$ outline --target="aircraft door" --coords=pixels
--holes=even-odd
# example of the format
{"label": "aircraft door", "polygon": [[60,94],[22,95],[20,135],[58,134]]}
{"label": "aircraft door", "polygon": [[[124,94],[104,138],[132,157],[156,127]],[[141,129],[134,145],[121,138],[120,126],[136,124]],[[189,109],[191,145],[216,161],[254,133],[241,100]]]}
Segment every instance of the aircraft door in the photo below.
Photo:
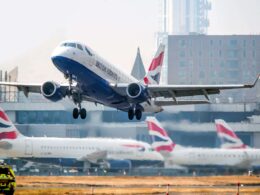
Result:
{"label": "aircraft door", "polygon": [[30,155],[31,157],[33,149],[32,141],[30,140],[25,140],[25,155]]}

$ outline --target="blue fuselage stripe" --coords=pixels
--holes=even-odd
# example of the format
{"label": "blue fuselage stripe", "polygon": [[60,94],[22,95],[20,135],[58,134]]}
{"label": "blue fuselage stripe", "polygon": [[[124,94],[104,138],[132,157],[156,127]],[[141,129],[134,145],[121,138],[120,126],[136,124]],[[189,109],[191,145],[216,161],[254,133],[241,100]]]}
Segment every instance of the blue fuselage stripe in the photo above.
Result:
{"label": "blue fuselage stripe", "polygon": [[71,59],[64,57],[60,56],[57,56],[52,58],[52,60],[55,65],[59,70],[65,74],[69,73],[75,76],[79,87],[83,90],[83,95],[96,99],[98,103],[101,103],[105,105],[119,109],[127,112],[130,106],[125,97],[115,92],[110,86],[108,81],[93,72],[83,65]]}

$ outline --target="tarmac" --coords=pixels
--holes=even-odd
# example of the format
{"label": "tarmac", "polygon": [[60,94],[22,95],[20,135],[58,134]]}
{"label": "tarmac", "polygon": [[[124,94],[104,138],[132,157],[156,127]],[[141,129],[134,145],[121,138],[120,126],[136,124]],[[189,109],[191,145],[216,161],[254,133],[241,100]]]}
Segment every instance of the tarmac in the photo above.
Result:
{"label": "tarmac", "polygon": [[218,194],[233,195],[239,193],[245,195],[260,195],[260,177],[256,176],[226,176],[192,177],[162,177],[158,176],[152,177],[114,176],[17,176],[16,180],[17,182],[17,188],[15,194],[83,194],[120,194],[137,195],[144,194],[163,194],[180,195],[178,194],[193,195],[197,194],[204,195],[213,195]]}

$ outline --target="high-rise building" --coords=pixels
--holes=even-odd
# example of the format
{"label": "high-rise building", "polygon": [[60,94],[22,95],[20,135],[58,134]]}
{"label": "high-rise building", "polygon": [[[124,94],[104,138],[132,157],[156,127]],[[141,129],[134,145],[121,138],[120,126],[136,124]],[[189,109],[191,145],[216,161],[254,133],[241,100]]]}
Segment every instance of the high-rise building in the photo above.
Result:
{"label": "high-rise building", "polygon": [[169,9],[168,20],[169,26],[168,30],[169,34],[178,35],[186,35],[191,33],[206,34],[209,23],[207,15],[208,15],[208,12],[211,8],[211,4],[207,1],[209,0],[169,0]]}
{"label": "high-rise building", "polygon": [[[158,23],[159,30],[158,28],[157,38],[156,42],[158,47],[160,43],[164,43],[166,45],[165,56],[169,55],[168,54],[167,37],[169,35],[178,35],[201,34],[207,34],[207,30],[209,25],[208,12],[211,8],[211,3],[207,0],[159,0],[159,15],[158,19],[159,25]],[[168,62],[166,58],[163,65],[161,81],[162,83],[167,84],[168,78],[167,79],[168,73]]]}
{"label": "high-rise building", "polygon": [[207,0],[160,0],[159,17],[159,33],[167,33],[171,35],[185,35],[193,33],[198,34],[207,34],[207,29],[209,25],[208,15],[208,11],[211,10],[211,3]]}
{"label": "high-rise building", "polygon": [[[169,84],[227,84],[252,83],[255,79],[260,71],[260,35],[168,35],[167,40],[168,50],[166,58],[168,65],[167,76]],[[238,101],[254,101],[258,98],[260,98],[259,84],[254,89],[242,90],[232,90],[222,93],[226,99],[229,97]]]}

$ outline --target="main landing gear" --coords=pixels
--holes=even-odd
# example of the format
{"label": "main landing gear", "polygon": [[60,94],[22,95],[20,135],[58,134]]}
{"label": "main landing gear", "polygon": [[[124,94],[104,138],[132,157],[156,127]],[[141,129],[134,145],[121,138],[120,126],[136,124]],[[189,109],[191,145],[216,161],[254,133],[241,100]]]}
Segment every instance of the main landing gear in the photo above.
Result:
{"label": "main landing gear", "polygon": [[72,97],[73,102],[79,107],[74,108],[72,114],[74,119],[77,119],[80,115],[81,119],[85,119],[87,115],[87,113],[86,109],[81,107],[81,105],[82,99],[80,90],[76,88],[73,89],[72,86],[72,74],[71,74],[68,73],[63,76],[67,79],[68,79],[69,83],[68,93],[67,93],[69,97]]}
{"label": "main landing gear", "polygon": [[81,119],[85,119],[87,115],[87,112],[85,108],[74,108],[73,111],[73,118],[76,119],[79,117],[80,114]]}
{"label": "main landing gear", "polygon": [[142,117],[142,110],[137,108],[138,109],[133,110],[135,109],[129,109],[128,114],[128,116],[129,120],[133,120],[134,116],[135,116],[137,120],[140,120]]}

